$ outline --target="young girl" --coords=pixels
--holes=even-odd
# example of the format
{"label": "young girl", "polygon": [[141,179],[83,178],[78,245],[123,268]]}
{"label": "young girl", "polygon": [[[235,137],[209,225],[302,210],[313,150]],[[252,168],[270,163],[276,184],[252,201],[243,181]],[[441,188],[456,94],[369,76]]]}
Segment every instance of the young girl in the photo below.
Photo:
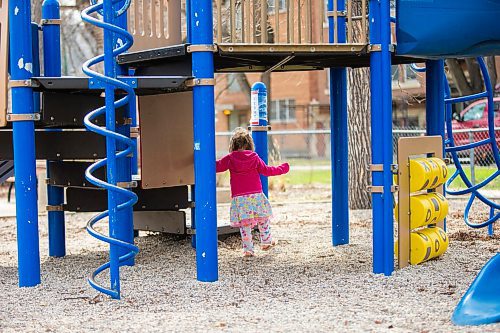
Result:
{"label": "young girl", "polygon": [[268,176],[274,176],[284,174],[289,171],[289,164],[285,163],[277,167],[267,166],[254,151],[254,144],[251,136],[244,128],[236,128],[230,142],[229,149],[230,153],[216,162],[216,172],[223,172],[229,169],[232,199],[230,211],[230,218],[231,226],[240,228],[243,246],[243,257],[250,257],[254,255],[254,251],[252,237],[252,230],[257,224],[259,229],[261,246],[262,250],[267,250],[276,244],[271,235],[269,224],[269,220],[272,215],[270,203],[262,191],[262,186],[259,175]]}

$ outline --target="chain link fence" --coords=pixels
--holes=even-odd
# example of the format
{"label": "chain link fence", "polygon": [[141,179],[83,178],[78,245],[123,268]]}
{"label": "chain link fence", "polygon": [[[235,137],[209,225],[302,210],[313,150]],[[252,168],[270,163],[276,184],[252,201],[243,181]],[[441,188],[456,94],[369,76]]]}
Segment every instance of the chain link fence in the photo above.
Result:
{"label": "chain link fence", "polygon": [[[286,160],[292,165],[291,183],[312,183],[316,180],[329,185],[331,148],[330,143],[330,130],[310,130],[303,129],[297,130],[269,131],[269,158],[271,164]],[[490,143],[459,152],[459,160],[472,183],[476,184],[487,178],[497,170]],[[460,146],[484,140],[489,138],[488,130],[483,128],[476,128],[472,129],[454,130],[454,137],[455,145]],[[408,127],[393,129],[394,160],[396,160],[398,138],[423,136],[426,132],[424,128]],[[220,157],[227,153],[231,132],[220,132],[216,134],[217,146],[217,156]],[[455,189],[465,188],[465,184],[458,178],[449,187]],[[500,179],[494,181],[487,187],[496,190],[500,190]],[[497,147],[500,142],[500,127],[495,131]],[[450,171],[455,172],[455,166],[450,164]]]}
{"label": "chain link fence", "polygon": [[[473,185],[477,184],[488,178],[498,170],[494,157],[491,143],[487,143],[474,148],[457,152],[458,158],[466,174]],[[453,131],[453,139],[456,146],[463,146],[489,139],[489,133],[487,128],[471,128],[469,129],[458,129]],[[400,137],[417,136],[425,135],[425,129],[419,128],[394,128],[393,143],[396,155],[397,142]],[[449,186],[450,190],[466,189],[465,183],[458,176]],[[490,183],[483,190],[496,191],[500,190],[500,179],[495,179]],[[496,128],[495,133],[495,143],[498,148],[500,141],[500,128]],[[452,175],[457,169],[453,163],[449,167]],[[452,155],[448,153],[446,157],[451,159]]]}

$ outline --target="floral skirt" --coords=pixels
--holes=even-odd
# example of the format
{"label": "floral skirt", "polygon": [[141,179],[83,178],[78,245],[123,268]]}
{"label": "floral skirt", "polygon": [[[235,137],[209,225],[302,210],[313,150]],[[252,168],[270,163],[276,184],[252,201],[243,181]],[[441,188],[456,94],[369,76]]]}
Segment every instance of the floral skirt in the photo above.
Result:
{"label": "floral skirt", "polygon": [[231,226],[236,227],[249,226],[253,227],[259,223],[261,223],[268,219],[272,216],[272,208],[266,196],[262,193],[256,193],[247,195],[239,196],[232,198],[230,210],[230,222]]}

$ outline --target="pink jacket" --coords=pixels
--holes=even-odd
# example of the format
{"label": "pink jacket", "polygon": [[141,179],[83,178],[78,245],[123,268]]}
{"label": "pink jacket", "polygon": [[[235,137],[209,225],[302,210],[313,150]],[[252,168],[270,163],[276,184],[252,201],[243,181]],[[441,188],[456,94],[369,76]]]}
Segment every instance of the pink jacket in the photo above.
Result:
{"label": "pink jacket", "polygon": [[229,169],[230,175],[231,193],[233,197],[257,193],[262,192],[262,186],[259,175],[268,176],[275,176],[285,174],[289,171],[289,165],[286,163],[276,167],[266,165],[262,159],[254,152],[249,150],[245,150],[241,151],[235,151],[216,161],[216,172],[223,172]]}

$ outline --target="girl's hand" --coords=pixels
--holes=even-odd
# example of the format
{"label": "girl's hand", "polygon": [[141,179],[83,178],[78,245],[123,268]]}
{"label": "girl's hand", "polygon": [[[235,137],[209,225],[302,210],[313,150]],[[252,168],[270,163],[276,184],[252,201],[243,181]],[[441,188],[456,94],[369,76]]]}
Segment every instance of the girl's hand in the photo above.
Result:
{"label": "girl's hand", "polygon": [[288,163],[284,163],[280,166],[283,168],[284,174],[288,173],[290,169],[290,167]]}

